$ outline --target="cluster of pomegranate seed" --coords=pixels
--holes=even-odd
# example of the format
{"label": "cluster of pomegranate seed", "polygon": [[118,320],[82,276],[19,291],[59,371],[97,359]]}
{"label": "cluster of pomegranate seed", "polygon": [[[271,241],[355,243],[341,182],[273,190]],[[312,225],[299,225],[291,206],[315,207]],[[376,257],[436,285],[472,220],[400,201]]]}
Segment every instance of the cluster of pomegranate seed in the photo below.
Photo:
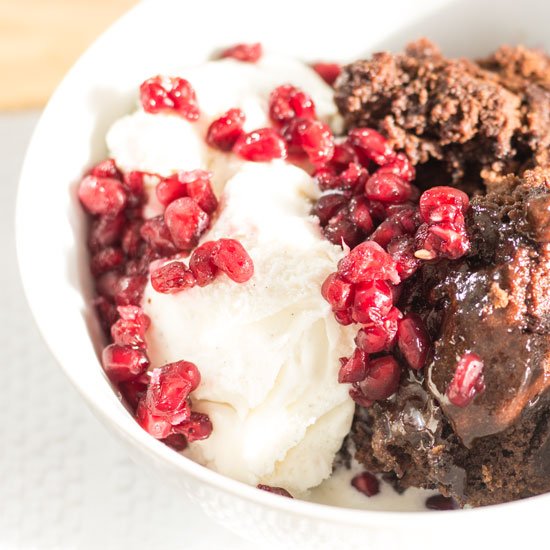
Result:
{"label": "cluster of pomegranate seed", "polygon": [[177,114],[190,121],[196,121],[199,117],[200,113],[195,92],[190,83],[185,79],[178,77],[171,77],[159,75],[148,79],[141,84],[140,89],[140,97],[142,106],[145,111],[149,113],[159,113],[164,112]]}
{"label": "cluster of pomegranate seed", "polygon": [[351,481],[351,485],[358,491],[364,494],[365,496],[370,497],[377,495],[380,491],[379,486],[379,482],[377,478],[372,474],[366,471],[353,477]]}
{"label": "cluster of pomegranate seed", "polygon": [[371,128],[357,128],[350,131],[346,138],[335,145],[332,157],[327,162],[318,162],[315,177],[322,193],[312,211],[319,219],[327,240],[352,248],[322,285],[322,295],[330,305],[337,321],[342,325],[361,324],[355,340],[357,348],[350,357],[341,359],[339,382],[353,384],[349,394],[359,405],[367,407],[376,401],[388,398],[398,390],[403,364],[416,371],[425,366],[431,347],[430,337],[421,317],[413,313],[404,314],[396,307],[401,292],[401,283],[415,273],[423,261],[441,258],[456,259],[465,254],[469,247],[464,218],[469,202],[466,193],[450,187],[434,187],[422,193],[411,183],[415,175],[414,169],[404,153],[395,152],[381,134]]}
{"label": "cluster of pomegranate seed", "polygon": [[156,291],[164,294],[176,293],[196,285],[205,286],[211,283],[220,273],[224,273],[232,280],[238,283],[247,282],[253,276],[254,268],[252,260],[239,241],[232,239],[220,239],[216,241],[208,241],[202,244],[194,250],[190,258],[188,267],[181,261],[175,260],[151,270],[151,284]]}

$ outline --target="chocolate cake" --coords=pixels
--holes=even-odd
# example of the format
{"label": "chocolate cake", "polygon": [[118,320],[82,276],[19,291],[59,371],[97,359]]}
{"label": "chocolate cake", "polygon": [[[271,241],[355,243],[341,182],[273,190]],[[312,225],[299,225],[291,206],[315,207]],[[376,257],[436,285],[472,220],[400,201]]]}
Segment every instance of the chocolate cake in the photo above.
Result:
{"label": "chocolate cake", "polygon": [[[439,490],[461,503],[476,506],[504,502],[550,491],[550,167],[548,161],[550,130],[550,59],[542,53],[519,47],[501,47],[495,54],[479,62],[445,59],[433,44],[423,40],[409,46],[404,54],[377,53],[368,61],[359,61],[347,66],[337,84],[336,99],[348,129],[366,125],[382,131],[396,148],[403,149],[417,166],[417,183],[421,188],[452,184],[472,195],[465,223],[471,247],[461,259],[428,261],[405,283],[398,306],[404,312],[420,315],[434,343],[426,366],[420,371],[407,370],[395,395],[366,407],[358,406],[352,432],[357,458],[369,471],[389,473],[398,488],[413,486]],[[483,375],[478,381],[481,390],[459,406],[450,402],[448,390],[456,373],[458,359],[471,355],[483,359]]]}

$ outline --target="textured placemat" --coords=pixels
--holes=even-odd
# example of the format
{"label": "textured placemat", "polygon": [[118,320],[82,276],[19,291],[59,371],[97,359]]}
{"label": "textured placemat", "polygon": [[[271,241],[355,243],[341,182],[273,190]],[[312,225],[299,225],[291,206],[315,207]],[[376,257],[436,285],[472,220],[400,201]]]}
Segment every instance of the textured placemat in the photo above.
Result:
{"label": "textured placemat", "polygon": [[13,213],[17,179],[25,147],[37,118],[37,112],[18,115],[0,115],[0,241],[3,260],[0,272],[0,343],[2,381],[0,417],[0,548],[5,549],[157,549],[248,549],[252,546],[213,524],[181,494],[161,483],[148,471],[140,468],[130,461],[124,450],[92,415],[51,357],[35,327],[22,293],[16,266],[13,229]]}

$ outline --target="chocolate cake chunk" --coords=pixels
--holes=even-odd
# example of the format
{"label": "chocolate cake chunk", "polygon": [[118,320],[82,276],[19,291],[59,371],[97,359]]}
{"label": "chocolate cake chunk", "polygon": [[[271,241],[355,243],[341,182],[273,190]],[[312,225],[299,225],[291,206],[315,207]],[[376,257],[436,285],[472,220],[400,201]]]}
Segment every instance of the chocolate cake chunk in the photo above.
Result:
{"label": "chocolate cake chunk", "polygon": [[[466,221],[471,244],[469,252],[458,261],[442,260],[427,263],[406,283],[399,306],[404,312],[414,311],[422,316],[434,343],[432,355],[421,374],[407,372],[399,390],[392,398],[358,410],[352,431],[358,460],[372,471],[395,473],[398,485],[436,488],[446,495],[455,497],[461,504],[482,505],[503,502],[550,491],[550,227],[550,169],[538,168],[525,172],[521,177],[508,176],[492,183],[490,193],[473,197]],[[457,359],[466,353],[474,353],[483,360],[484,389],[468,405],[460,407],[452,404],[445,393],[457,369]]]}
{"label": "chocolate cake chunk", "polygon": [[357,126],[369,126],[377,129],[387,136],[396,148],[405,150],[418,169],[419,184],[427,186],[451,181],[470,191],[505,174],[546,163],[550,138],[550,77],[548,73],[549,58],[543,53],[522,48],[502,48],[490,57],[478,63],[463,59],[445,59],[434,44],[424,39],[409,45],[404,54],[375,53],[370,60],[357,61],[345,67],[336,87],[336,101],[348,129]]}

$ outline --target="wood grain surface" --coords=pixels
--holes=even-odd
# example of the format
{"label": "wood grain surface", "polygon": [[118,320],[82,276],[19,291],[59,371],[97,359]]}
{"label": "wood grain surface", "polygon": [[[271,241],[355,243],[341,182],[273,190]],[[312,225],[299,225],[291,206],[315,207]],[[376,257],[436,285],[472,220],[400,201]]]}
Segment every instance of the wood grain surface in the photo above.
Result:
{"label": "wood grain surface", "polygon": [[138,0],[0,0],[0,110],[12,110],[42,107],[65,73],[93,40],[115,20],[132,6],[136,4]]}

